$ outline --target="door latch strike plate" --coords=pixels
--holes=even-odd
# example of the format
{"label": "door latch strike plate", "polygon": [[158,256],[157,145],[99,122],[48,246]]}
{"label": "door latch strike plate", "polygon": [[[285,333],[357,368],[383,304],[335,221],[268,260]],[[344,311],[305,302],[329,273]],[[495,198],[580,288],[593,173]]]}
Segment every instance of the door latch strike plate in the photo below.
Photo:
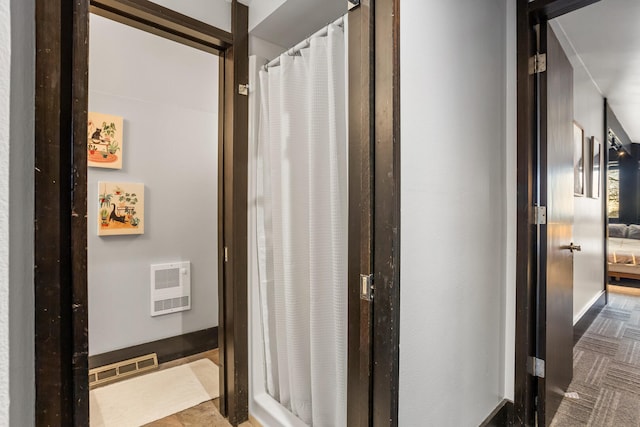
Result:
{"label": "door latch strike plate", "polygon": [[362,274],[360,275],[361,295],[361,299],[367,301],[373,301],[373,277],[370,273],[369,275]]}
{"label": "door latch strike plate", "polygon": [[224,261],[225,263],[228,262],[228,247],[225,246],[224,249]]}
{"label": "door latch strike plate", "polygon": [[247,84],[239,84],[238,88],[238,92],[239,94],[244,96],[248,96],[249,92],[249,85]]}

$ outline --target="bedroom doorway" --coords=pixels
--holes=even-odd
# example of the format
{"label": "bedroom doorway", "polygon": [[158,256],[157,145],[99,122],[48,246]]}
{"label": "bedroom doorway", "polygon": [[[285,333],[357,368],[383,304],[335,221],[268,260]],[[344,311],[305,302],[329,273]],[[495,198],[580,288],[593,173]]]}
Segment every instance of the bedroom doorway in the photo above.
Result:
{"label": "bedroom doorway", "polygon": [[606,264],[608,284],[630,288],[640,288],[640,189],[637,178],[638,173],[637,166],[640,155],[639,145],[633,142],[627,131],[607,100],[605,107],[607,126],[605,158],[606,162],[606,219],[608,226],[606,231],[607,235],[607,260]]}
{"label": "bedroom doorway", "polygon": [[[629,52],[634,37],[624,31],[611,33],[611,27],[632,28],[640,17],[640,8],[627,2],[586,0],[581,2],[558,1],[519,2],[518,152],[519,200],[531,210],[528,224],[522,208],[518,213],[518,245],[523,252],[518,256],[517,293],[515,424],[562,425],[571,421],[586,425],[595,421],[607,425],[636,424],[640,419],[640,412],[627,413],[624,402],[631,398],[625,393],[638,393],[617,380],[619,371],[631,376],[640,369],[636,360],[625,351],[636,344],[630,335],[628,320],[636,316],[637,297],[621,295],[619,289],[607,287],[608,277],[634,266],[632,252],[619,268],[612,261],[611,241],[627,236],[637,218],[638,197],[635,193],[627,204],[633,217],[626,219],[622,192],[626,184],[620,159],[633,154],[633,135],[629,139],[630,150],[610,132],[623,134],[617,119],[629,116],[631,90],[621,69],[633,73],[622,51]],[[566,140],[568,147],[573,147],[572,190],[565,199],[574,201],[573,231],[553,233],[556,221],[550,210],[558,205],[543,197],[561,188],[544,167],[551,154],[550,142],[559,138]],[[573,251],[573,287],[551,298],[547,293],[550,286],[561,286],[563,281],[553,277],[561,264],[548,262],[549,252]],[[621,400],[605,409],[588,401],[598,402],[606,393],[619,395]],[[616,248],[615,258],[624,258],[620,246],[633,247],[625,240]],[[608,75],[612,63],[620,64],[614,76]],[[592,29],[595,22],[604,29],[598,36]],[[552,244],[552,239],[563,236],[566,243]],[[564,336],[561,345],[548,335]],[[554,313],[563,318],[561,326],[555,321]],[[596,361],[603,369],[594,371]],[[632,126],[622,126],[633,134]],[[607,239],[612,230],[617,237]],[[548,307],[567,307],[560,311]],[[569,105],[558,110],[563,101]],[[526,181],[531,187],[521,186]]]}

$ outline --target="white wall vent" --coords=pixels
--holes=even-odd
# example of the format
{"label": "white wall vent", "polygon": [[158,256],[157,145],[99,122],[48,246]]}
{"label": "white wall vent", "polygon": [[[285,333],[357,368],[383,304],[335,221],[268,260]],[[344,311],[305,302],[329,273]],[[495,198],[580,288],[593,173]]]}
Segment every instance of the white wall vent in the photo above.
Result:
{"label": "white wall vent", "polygon": [[183,311],[192,309],[191,308],[190,262],[185,262],[151,265],[151,294],[150,308],[151,316],[155,316]]}

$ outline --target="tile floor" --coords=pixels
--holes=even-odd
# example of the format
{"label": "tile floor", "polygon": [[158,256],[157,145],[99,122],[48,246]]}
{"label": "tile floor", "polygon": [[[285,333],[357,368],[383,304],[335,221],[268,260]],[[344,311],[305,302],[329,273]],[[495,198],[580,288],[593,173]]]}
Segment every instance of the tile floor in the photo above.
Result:
{"label": "tile floor", "polygon": [[[196,406],[148,424],[143,427],[198,427],[202,426],[213,427],[231,427],[230,423],[219,413],[219,399],[215,399],[210,401],[204,402]],[[216,365],[220,366],[218,349],[184,358],[159,365],[159,370],[166,369],[195,361],[204,358],[208,358],[213,361]],[[240,427],[254,427],[251,423],[247,422],[240,425]]]}
{"label": "tile floor", "polygon": [[[210,427],[231,427],[230,423],[219,413],[219,399],[215,399],[210,401],[204,402],[196,406],[145,425],[144,427],[199,427],[203,426]],[[220,367],[218,349],[177,360],[160,364],[157,370],[163,370],[205,358],[212,360],[217,365]],[[240,425],[239,427],[256,427],[252,424],[247,422]]]}

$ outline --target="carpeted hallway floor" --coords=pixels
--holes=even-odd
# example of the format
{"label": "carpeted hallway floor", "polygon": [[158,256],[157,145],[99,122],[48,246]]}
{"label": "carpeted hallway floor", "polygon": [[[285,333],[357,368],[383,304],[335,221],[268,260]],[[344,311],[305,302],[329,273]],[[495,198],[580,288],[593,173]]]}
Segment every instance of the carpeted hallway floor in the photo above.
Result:
{"label": "carpeted hallway floor", "polygon": [[596,426],[613,426],[617,427],[640,426],[640,291],[610,286],[609,303],[595,320],[574,348],[574,378],[568,391],[578,393],[579,399],[565,397],[551,425],[553,427]]}

